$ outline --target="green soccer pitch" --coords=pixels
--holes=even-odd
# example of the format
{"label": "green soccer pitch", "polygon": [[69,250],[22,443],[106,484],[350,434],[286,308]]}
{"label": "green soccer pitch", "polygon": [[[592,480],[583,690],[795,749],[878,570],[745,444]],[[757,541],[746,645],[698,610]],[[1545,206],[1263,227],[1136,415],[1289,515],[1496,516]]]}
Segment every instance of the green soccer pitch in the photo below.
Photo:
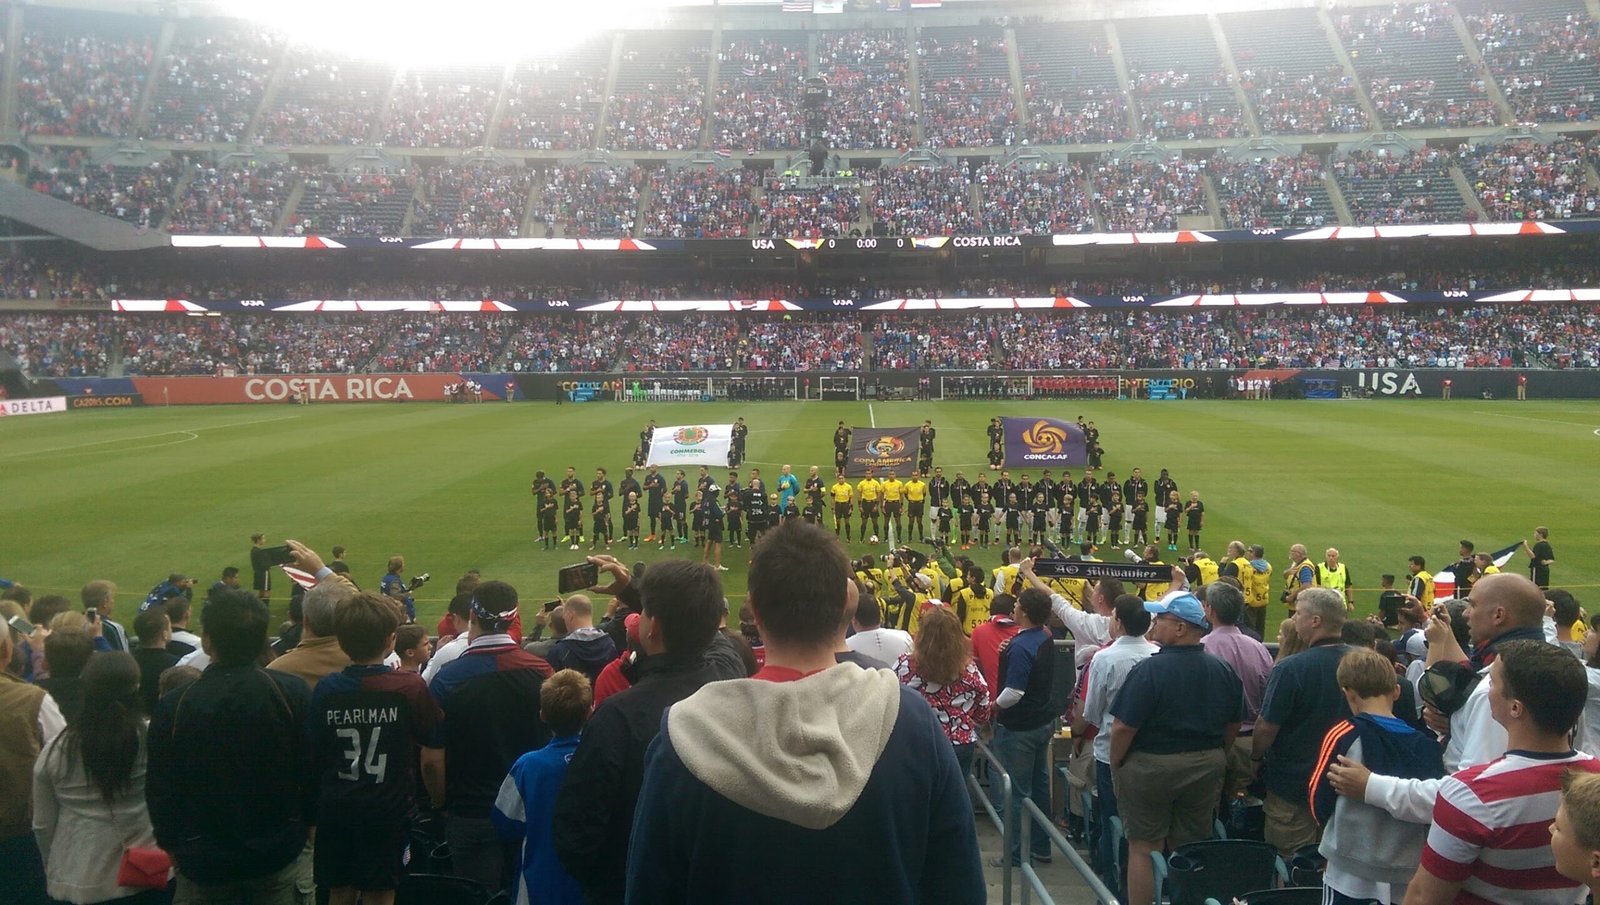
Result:
{"label": "green soccer pitch", "polygon": [[[1461,537],[1491,551],[1549,525],[1557,557],[1552,580],[1599,610],[1600,406],[1576,401],[1405,400],[1300,402],[943,402],[695,404],[379,404],[152,408],[9,418],[0,423],[0,481],[6,504],[0,523],[0,573],[43,593],[76,594],[89,579],[107,578],[119,585],[119,616],[128,625],[139,600],[171,570],[196,576],[201,592],[230,564],[247,572],[250,533],[302,540],[324,554],[341,543],[358,584],[375,589],[391,554],[405,555],[408,575],[431,571],[434,581],[418,594],[419,619],[431,626],[444,608],[456,577],[471,568],[518,587],[528,616],[556,590],[555,572],[581,554],[537,549],[529,484],[537,468],[558,479],[569,463],[586,482],[601,465],[618,481],[647,418],[663,425],[730,422],[741,414],[751,426],[746,459],[770,478],[787,462],[802,476],[815,463],[831,478],[832,430],[839,420],[856,427],[914,425],[930,417],[938,430],[936,464],[972,475],[985,463],[985,424],[992,415],[1087,417],[1101,428],[1107,467],[1123,478],[1136,465],[1151,479],[1168,467],[1184,492],[1198,488],[1207,507],[1202,546],[1219,557],[1230,539],[1262,543],[1279,575],[1291,543],[1304,543],[1317,561],[1327,546],[1338,546],[1356,581],[1359,608],[1373,611],[1380,572],[1404,576],[1407,555],[1426,555],[1431,571],[1452,561]],[[736,609],[744,591],[748,549],[724,551],[726,590]],[[626,562],[688,554],[647,547],[631,552],[619,541],[611,552]],[[997,564],[999,546],[968,554],[985,566]],[[288,595],[284,579],[272,602],[280,616]],[[857,540],[852,555],[870,551]]]}

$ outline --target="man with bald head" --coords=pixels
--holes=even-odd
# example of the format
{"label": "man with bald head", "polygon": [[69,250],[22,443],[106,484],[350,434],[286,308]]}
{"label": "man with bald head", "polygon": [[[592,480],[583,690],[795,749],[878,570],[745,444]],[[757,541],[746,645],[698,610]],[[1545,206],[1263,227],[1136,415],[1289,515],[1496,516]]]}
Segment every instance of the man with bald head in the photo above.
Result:
{"label": "man with bald head", "polygon": [[[1426,703],[1423,714],[1431,729],[1448,735],[1444,756],[1445,769],[1453,772],[1489,762],[1507,753],[1507,730],[1491,717],[1491,666],[1502,645],[1519,639],[1548,643],[1542,626],[1546,605],[1543,593],[1530,579],[1510,573],[1499,573],[1482,578],[1471,588],[1462,617],[1467,621],[1472,649],[1470,657],[1455,640],[1444,606],[1437,606],[1425,633],[1429,644],[1427,665],[1458,663],[1476,670],[1477,681],[1458,708],[1447,715]],[[1385,809],[1398,819],[1421,823],[1429,822],[1441,780],[1409,779],[1371,774],[1366,768],[1342,758],[1330,771],[1336,791]]]}

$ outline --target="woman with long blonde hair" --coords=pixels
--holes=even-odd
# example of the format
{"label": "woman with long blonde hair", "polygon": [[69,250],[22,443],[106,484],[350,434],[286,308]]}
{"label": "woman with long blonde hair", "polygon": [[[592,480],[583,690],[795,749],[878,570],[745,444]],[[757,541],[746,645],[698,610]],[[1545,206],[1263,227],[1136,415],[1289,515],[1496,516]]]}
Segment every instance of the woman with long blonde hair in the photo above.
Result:
{"label": "woman with long blonde hair", "polygon": [[972,655],[971,643],[962,630],[961,622],[949,607],[935,606],[922,615],[912,651],[898,658],[894,668],[902,683],[922,694],[929,703],[952,745],[964,776],[970,769],[977,737],[977,727],[988,722],[991,711],[991,692]]}

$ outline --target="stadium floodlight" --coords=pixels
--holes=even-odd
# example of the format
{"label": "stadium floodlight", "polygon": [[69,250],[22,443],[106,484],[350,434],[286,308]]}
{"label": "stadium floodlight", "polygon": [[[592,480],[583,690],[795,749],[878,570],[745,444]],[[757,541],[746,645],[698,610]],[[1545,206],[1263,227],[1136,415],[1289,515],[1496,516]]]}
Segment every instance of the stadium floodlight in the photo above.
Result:
{"label": "stadium floodlight", "polygon": [[443,64],[501,64],[538,58],[595,34],[624,27],[634,29],[660,26],[667,8],[698,4],[709,0],[607,0],[586,4],[563,4],[517,0],[458,0],[445,6],[423,0],[271,0],[215,0],[219,13],[257,22],[288,38],[295,45],[322,48],[342,56],[355,56],[387,62],[401,69],[422,68]]}

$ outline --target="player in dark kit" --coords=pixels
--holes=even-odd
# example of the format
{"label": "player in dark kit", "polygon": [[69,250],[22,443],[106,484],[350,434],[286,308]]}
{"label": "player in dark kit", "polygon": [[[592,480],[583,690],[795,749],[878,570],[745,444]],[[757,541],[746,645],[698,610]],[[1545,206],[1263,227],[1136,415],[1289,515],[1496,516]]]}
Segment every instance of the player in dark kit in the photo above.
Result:
{"label": "player in dark kit", "polygon": [[565,540],[571,550],[578,550],[581,539],[581,520],[583,512],[583,505],[576,489],[568,492],[564,509],[563,525],[565,533]]}
{"label": "player in dark kit", "polygon": [[1146,494],[1140,494],[1136,498],[1132,508],[1133,512],[1131,535],[1134,543],[1144,545],[1149,543],[1148,537],[1149,531],[1150,507]]}
{"label": "player in dark kit", "polygon": [[545,550],[552,550],[557,540],[557,512],[558,508],[554,486],[550,485],[541,489],[538,499],[538,528],[540,539]]}
{"label": "player in dark kit", "polygon": [[408,837],[414,810],[416,746],[421,746],[424,779],[433,799],[444,801],[443,713],[419,675],[386,667],[382,662],[394,645],[400,616],[388,598],[366,591],[340,605],[333,618],[338,644],[353,664],[319,681],[312,695],[310,733],[319,783],[314,873],[318,885],[332,889],[332,902],[354,902],[358,893],[369,903],[390,902],[404,872]]}
{"label": "player in dark kit", "polygon": [[744,463],[748,427],[741,416],[737,418],[731,429],[730,441],[729,462],[729,467],[738,467]]}
{"label": "player in dark kit", "polygon": [[688,542],[688,525],[687,521],[690,491],[684,472],[680,469],[676,472],[672,486],[672,506],[677,532],[673,539],[674,544],[679,541]]}
{"label": "player in dark kit", "polygon": [[845,468],[851,441],[851,430],[845,426],[845,422],[840,421],[833,436],[833,441],[835,452],[835,468],[841,470]]}
{"label": "player in dark kit", "polygon": [[643,483],[643,487],[646,497],[646,512],[649,517],[650,534],[643,539],[646,543],[657,539],[658,531],[658,523],[661,515],[666,484],[664,478],[660,473],[655,465],[651,465]]}
{"label": "player in dark kit", "polygon": [[648,454],[651,446],[654,431],[657,423],[652,418],[639,435],[639,442],[634,455],[634,467],[643,467],[648,458]]}
{"label": "player in dark kit", "polygon": [[[615,494],[615,488],[608,478],[607,469],[597,467],[595,480],[590,484],[590,495],[594,497],[596,510],[603,510],[605,515],[605,540],[608,546],[615,535],[614,523],[612,519],[610,510],[612,500]],[[597,528],[595,532],[597,539],[600,533]]]}
{"label": "player in dark kit", "polygon": [[920,444],[919,463],[918,470],[924,473],[928,472],[932,466],[934,454],[934,444],[936,431],[929,420],[924,420],[919,432]]}

